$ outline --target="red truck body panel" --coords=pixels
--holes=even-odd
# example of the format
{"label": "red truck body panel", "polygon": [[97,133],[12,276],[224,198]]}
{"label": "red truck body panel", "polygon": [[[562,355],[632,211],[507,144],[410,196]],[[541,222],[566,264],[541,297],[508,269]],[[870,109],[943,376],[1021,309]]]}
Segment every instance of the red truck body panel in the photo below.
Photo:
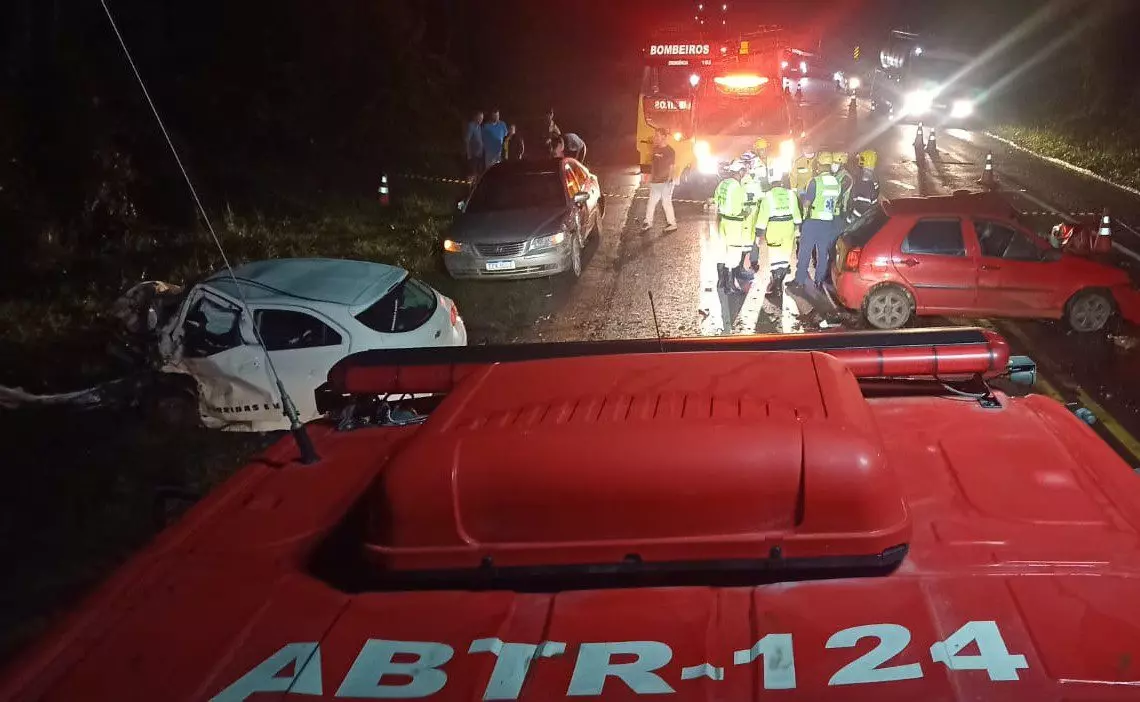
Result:
{"label": "red truck body panel", "polygon": [[[863,396],[841,364],[821,354],[742,351],[722,354],[547,359],[488,369],[462,380],[423,425],[337,431],[323,424],[310,427],[322,461],[303,467],[291,442],[281,442],[193,508],[0,677],[2,700],[285,700],[390,698],[555,700],[565,698],[719,700],[1126,700],[1140,694],[1140,547],[1138,478],[1090,429],[1060,405],[1041,396],[1000,397],[996,410],[951,395]],[[904,539],[910,550],[890,574],[738,586],[700,585],[544,591],[440,589],[397,592],[339,587],[313,567],[318,552],[362,501],[372,512],[356,541],[415,548],[455,542],[457,517],[474,514],[478,527],[464,530],[474,543],[542,542],[555,559],[575,534],[608,541],[691,532],[723,545],[732,529],[784,535],[790,551],[797,535],[832,533],[838,546],[856,541],[862,551]],[[605,497],[591,518],[587,492],[562,474],[576,472]],[[635,397],[672,397],[654,405],[661,418],[636,418]],[[416,501],[433,522],[409,528]],[[497,427],[486,435],[511,441],[481,444],[479,428]],[[566,505],[551,499],[553,488],[571,491]],[[384,506],[399,509],[380,530]],[[743,376],[755,401],[743,399]]]}

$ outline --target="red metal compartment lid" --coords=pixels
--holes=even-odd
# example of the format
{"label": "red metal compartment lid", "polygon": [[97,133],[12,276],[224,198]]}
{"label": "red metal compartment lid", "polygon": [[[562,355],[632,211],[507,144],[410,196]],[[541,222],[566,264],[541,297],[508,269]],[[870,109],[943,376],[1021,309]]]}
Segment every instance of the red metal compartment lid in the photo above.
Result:
{"label": "red metal compartment lid", "polygon": [[374,497],[367,552],[385,568],[398,571],[468,569],[490,562],[499,567],[568,566],[616,563],[632,555],[647,563],[766,559],[776,551],[784,559],[876,556],[908,541],[911,522],[855,378],[839,360],[821,353],[716,353],[639,354],[531,361],[483,366],[464,376],[413,439],[385,468]]}

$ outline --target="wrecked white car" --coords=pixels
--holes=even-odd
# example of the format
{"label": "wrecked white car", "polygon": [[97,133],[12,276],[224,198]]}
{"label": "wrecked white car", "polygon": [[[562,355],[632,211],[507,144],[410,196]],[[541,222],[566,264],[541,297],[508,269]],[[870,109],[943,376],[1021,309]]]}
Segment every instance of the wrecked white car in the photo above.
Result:
{"label": "wrecked white car", "polygon": [[319,416],[315,391],[326,379],[329,368],[348,354],[374,349],[466,345],[467,332],[454,301],[412,277],[404,269],[378,263],[324,259],[283,259],[246,263],[230,272],[224,269],[185,291],[144,282],[127,293],[116,313],[131,332],[147,335],[158,357],[151,360],[162,372],[187,374],[195,380],[199,416],[204,427],[235,431],[267,431],[288,428],[279,393],[269,371],[268,357],[304,423]]}

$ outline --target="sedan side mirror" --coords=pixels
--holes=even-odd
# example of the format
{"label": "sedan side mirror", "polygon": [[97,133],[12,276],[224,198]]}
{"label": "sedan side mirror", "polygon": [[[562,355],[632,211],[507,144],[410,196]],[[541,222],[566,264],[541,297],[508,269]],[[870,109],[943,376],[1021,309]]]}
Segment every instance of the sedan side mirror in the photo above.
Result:
{"label": "sedan side mirror", "polygon": [[457,207],[458,211],[463,212],[465,211],[466,203],[466,202],[461,200],[457,203]]}
{"label": "sedan side mirror", "polygon": [[575,194],[573,198],[574,203],[579,205],[586,204],[589,199],[589,193],[584,191]]}

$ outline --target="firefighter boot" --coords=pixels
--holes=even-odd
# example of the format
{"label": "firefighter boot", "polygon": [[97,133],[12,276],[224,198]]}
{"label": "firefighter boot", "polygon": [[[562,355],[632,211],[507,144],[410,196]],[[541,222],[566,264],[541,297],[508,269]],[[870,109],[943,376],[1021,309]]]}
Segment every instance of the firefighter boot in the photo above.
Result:
{"label": "firefighter boot", "polygon": [[723,292],[727,293],[731,292],[731,285],[730,274],[726,264],[722,263],[717,263],[718,285],[718,289]]}
{"label": "firefighter boot", "polygon": [[766,298],[775,303],[782,303],[782,299],[784,287],[783,283],[789,269],[785,267],[781,267],[772,271],[770,283],[766,292]]}

